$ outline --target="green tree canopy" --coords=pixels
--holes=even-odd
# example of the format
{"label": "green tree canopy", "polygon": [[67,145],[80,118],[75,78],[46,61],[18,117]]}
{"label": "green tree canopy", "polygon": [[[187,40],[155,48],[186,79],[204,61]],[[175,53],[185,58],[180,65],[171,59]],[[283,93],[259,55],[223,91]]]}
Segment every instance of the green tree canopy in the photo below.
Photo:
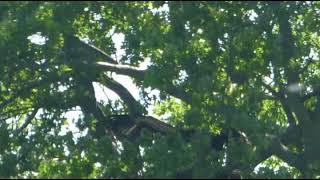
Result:
{"label": "green tree canopy", "polygon": [[[320,2],[314,2],[181,2],[0,2],[0,177],[23,178],[217,178],[316,178],[320,176],[320,103],[319,36]],[[140,91],[140,98],[135,98],[124,82],[118,81],[114,75],[123,75],[131,77]],[[97,99],[95,84],[108,89],[119,95],[120,99]],[[117,58],[117,48],[113,40],[116,35],[123,35],[124,39],[122,45],[123,55]],[[74,127],[70,128],[71,117],[65,115],[78,110],[83,113],[73,117]],[[159,96],[151,94],[150,90],[159,90]],[[148,60],[149,64],[145,69],[140,66]],[[153,115],[147,110],[150,106],[154,107]]]}

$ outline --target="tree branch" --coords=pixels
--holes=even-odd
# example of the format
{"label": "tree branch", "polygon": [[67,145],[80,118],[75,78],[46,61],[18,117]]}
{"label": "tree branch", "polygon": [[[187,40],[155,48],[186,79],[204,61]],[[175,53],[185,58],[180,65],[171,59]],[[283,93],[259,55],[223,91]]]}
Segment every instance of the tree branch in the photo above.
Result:
{"label": "tree branch", "polygon": [[[113,64],[105,62],[97,62],[96,65],[100,68],[105,70],[114,72],[132,77],[137,79],[142,80],[144,79],[146,74],[147,74],[147,70],[142,70],[138,68],[126,65]],[[167,87],[165,88],[167,89],[161,89],[160,86],[153,86],[154,88],[158,88],[165,91],[169,94],[182,100],[190,104],[192,103],[192,100],[191,95],[187,94],[185,91],[180,88],[179,88],[172,85]]]}
{"label": "tree branch", "polygon": [[95,45],[88,44],[82,41],[77,37],[72,34],[64,34],[65,36],[65,43],[63,49],[68,56],[71,57],[75,57],[88,58],[85,60],[89,60],[96,61],[99,59],[104,59],[106,62],[114,64],[118,64],[116,60],[115,60],[106,53],[100,49],[94,46]]}
{"label": "tree branch", "polygon": [[132,120],[136,123],[137,126],[145,126],[149,129],[155,130],[155,131],[167,134],[168,133],[172,133],[176,132],[175,128],[157,119],[150,116],[141,116],[142,114],[141,110],[145,109],[144,108],[139,102],[137,102],[127,89],[119,83],[113,80],[112,80],[105,76],[103,76],[103,80],[101,83],[112,90],[120,96],[120,97],[128,106]]}
{"label": "tree branch", "polygon": [[97,62],[96,64],[99,68],[103,68],[105,70],[115,72],[119,74],[127,75],[128,76],[139,79],[143,79],[145,74],[145,70],[142,70],[138,68],[126,65],[114,64],[113,64],[106,62]]}
{"label": "tree branch", "polygon": [[291,93],[289,93],[288,96],[289,97],[285,100],[288,102],[286,102],[292,111],[295,113],[299,120],[300,123],[301,121],[302,126],[305,126],[306,123],[310,123],[311,121],[310,115],[309,114],[303,104],[300,100],[297,94]]}
{"label": "tree branch", "polygon": [[[115,72],[120,74],[127,75],[134,78],[143,80],[146,73],[146,71],[138,68],[126,65],[121,65],[116,63],[112,58],[102,51],[98,49],[93,46],[87,45],[97,51],[102,55],[105,56],[108,62],[98,62],[94,64],[104,70]],[[273,139],[271,145],[265,150],[261,151],[261,157],[259,162],[267,158],[273,154],[278,156],[282,159],[296,167],[299,167],[298,163],[299,159],[298,155],[288,150],[286,146],[281,143],[279,139]],[[131,112],[133,113],[137,112],[136,107],[139,104],[125,88],[120,84],[105,77],[104,81],[102,83],[107,87],[116,92],[121,98],[128,105]],[[165,133],[172,133],[177,132],[175,128],[155,118],[149,116],[147,117],[141,116],[134,120],[137,126],[145,126],[154,130],[158,132]],[[191,97],[189,96],[183,91],[175,87],[172,86],[164,90],[170,94],[183,100],[191,104]],[[274,90],[269,86],[264,84],[265,87],[279,100],[284,103],[285,98],[283,94],[279,93]],[[284,105],[284,110],[287,114],[288,120],[292,125],[293,122],[293,115],[289,111],[288,107]],[[158,86],[154,88],[159,88]]]}
{"label": "tree branch", "polygon": [[282,105],[282,107],[287,117],[287,119],[290,127],[291,126],[295,126],[297,125],[294,117],[288,106],[284,101],[280,101]]}
{"label": "tree branch", "polygon": [[102,81],[98,81],[113,91],[120,96],[120,97],[125,103],[128,107],[129,111],[129,114],[132,116],[142,115],[143,112],[141,111],[145,110],[143,106],[137,101],[135,99],[127,89],[119,83],[109,78],[104,74],[102,77]]}
{"label": "tree branch", "polygon": [[241,165],[243,166],[238,168],[242,170],[243,171],[252,172],[255,167],[260,163],[264,161],[270,157],[270,156],[275,155],[292,166],[295,167],[301,171],[302,171],[303,167],[303,160],[302,156],[296,153],[289,150],[284,144],[293,144],[297,143],[297,139],[301,134],[301,132],[297,126],[295,127],[290,127],[279,137],[274,136],[266,135],[266,139],[267,138],[271,141],[268,146],[263,149],[257,149],[256,153],[258,158],[253,161],[253,162]]}
{"label": "tree branch", "polygon": [[258,164],[264,161],[270,157],[270,156],[275,155],[287,163],[291,166],[295,167],[301,171],[303,169],[302,165],[303,160],[301,156],[298,156],[300,155],[289,150],[286,146],[281,143],[279,139],[273,139],[268,148],[265,149],[259,152],[260,156],[260,158],[254,163],[255,165],[251,167],[247,167],[243,168],[246,170],[250,169],[250,171],[254,170],[252,168],[256,167]]}
{"label": "tree branch", "polygon": [[[291,59],[294,55],[295,46],[292,33],[292,29],[289,20],[290,16],[288,12],[284,6],[281,6],[284,4],[279,4],[279,11],[275,14],[278,18],[279,26],[279,34],[281,42],[280,43],[281,54],[282,58],[282,62],[288,64],[290,63]],[[309,123],[311,119],[306,109],[303,104],[300,100],[301,100],[297,93],[288,92],[287,103],[288,105],[291,109],[296,115],[303,126],[304,126],[305,123]],[[297,72],[296,67],[288,66],[284,66],[285,73],[287,76],[287,81],[288,85],[296,83],[300,82],[299,81],[299,75]]]}
{"label": "tree branch", "polygon": [[37,113],[39,109],[38,107],[36,108],[34,108],[34,109],[30,114],[26,116],[24,124],[18,129],[16,130],[16,134],[18,134],[22,132],[22,130],[26,128],[30,123]]}
{"label": "tree branch", "polygon": [[[76,40],[76,41],[80,42],[81,46],[80,48],[84,46],[85,46],[87,50],[91,51],[95,54],[99,54],[98,55],[106,60],[106,62],[98,61],[99,62],[94,62],[94,65],[102,70],[105,70],[115,72],[119,74],[121,74],[126,75],[139,80],[143,80],[145,78],[146,72],[149,70],[143,70],[136,67],[125,65],[117,64],[119,63],[106,53],[100,49],[94,46],[83,42],[77,38],[73,36],[68,37],[70,42],[67,45],[65,49],[71,48],[72,47],[72,43],[71,42]],[[165,91],[169,94],[182,100],[190,104],[192,103],[192,99],[190,95],[183,90],[179,88],[174,86],[170,86],[166,89],[162,89],[158,86],[152,88],[158,88],[161,90]],[[84,53],[87,54],[89,53]]]}
{"label": "tree branch", "polygon": [[283,92],[278,92],[273,89],[268,85],[263,82],[262,83],[262,84],[267,90],[271,92],[274,97],[280,102],[285,113],[287,117],[288,122],[290,126],[295,126],[297,125],[294,117],[292,113],[292,107],[293,105],[289,103],[289,101],[285,96]]}
{"label": "tree branch", "polygon": [[[179,88],[176,87],[172,85],[168,85],[167,87],[168,88],[163,91],[165,91],[169,94],[180,99],[189,104],[192,104],[192,95],[184,91],[183,89]],[[157,87],[155,88],[160,88],[158,87]]]}
{"label": "tree branch", "polygon": [[98,121],[96,128],[96,136],[99,137],[103,136],[105,131],[105,128],[109,129],[110,125],[107,120],[109,120],[108,119],[100,108],[96,101],[94,89],[92,82],[89,78],[85,80],[85,77],[78,77],[76,78],[80,78],[78,86],[76,90],[76,94],[77,98],[79,101],[77,102],[81,108],[85,115],[93,115]]}
{"label": "tree branch", "polygon": [[290,165],[294,167],[295,167],[300,170],[303,169],[302,164],[303,166],[303,161],[300,155],[289,150],[286,146],[282,144],[278,138],[276,138],[276,140],[275,138],[271,144],[271,148],[270,146],[272,153],[277,156]]}
{"label": "tree branch", "polygon": [[151,116],[140,116],[142,117],[138,117],[137,120],[136,120],[139,125],[143,125],[148,127],[159,132],[166,134],[175,133],[177,132],[176,128],[173,127]]}
{"label": "tree branch", "polygon": [[106,53],[100,49],[94,46],[95,45],[87,44],[81,41],[82,43],[88,46],[96,51],[100,56],[105,57],[105,60],[110,63],[114,64],[118,64],[119,63]]}
{"label": "tree branch", "polygon": [[268,85],[266,84],[262,81],[261,82],[263,87],[265,87],[270,93],[271,91],[271,93],[276,99],[280,101],[284,99],[285,98],[283,94],[283,93],[278,92]]}

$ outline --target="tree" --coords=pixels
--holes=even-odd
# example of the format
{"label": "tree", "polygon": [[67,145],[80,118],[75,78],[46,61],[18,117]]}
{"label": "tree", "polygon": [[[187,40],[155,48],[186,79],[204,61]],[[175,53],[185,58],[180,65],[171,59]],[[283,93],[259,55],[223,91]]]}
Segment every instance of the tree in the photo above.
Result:
{"label": "tree", "polygon": [[[244,178],[316,178],[320,176],[320,142],[318,138],[320,109],[319,62],[319,2],[189,2],[0,2],[0,11],[0,177],[59,178],[65,177],[74,178]],[[125,86],[114,78],[114,74],[130,76],[140,90],[140,99],[136,99]],[[96,100],[94,82],[111,90],[119,96],[120,100]],[[117,33],[125,36],[122,48],[125,52],[121,58],[115,58],[116,48],[111,38]],[[64,129],[69,121],[64,114],[79,109],[83,114],[73,120],[79,132]],[[154,97],[149,93],[152,88],[160,91],[159,97]],[[154,106],[156,115],[151,116],[147,110],[149,106]],[[143,70],[139,65],[150,59],[150,65]],[[32,36],[44,42],[34,43]]]}

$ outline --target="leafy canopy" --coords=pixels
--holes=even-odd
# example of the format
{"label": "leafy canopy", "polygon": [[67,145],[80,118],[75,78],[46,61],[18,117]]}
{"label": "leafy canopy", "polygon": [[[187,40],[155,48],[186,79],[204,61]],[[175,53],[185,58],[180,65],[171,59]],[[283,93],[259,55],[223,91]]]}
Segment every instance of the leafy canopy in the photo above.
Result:
{"label": "leafy canopy", "polygon": [[[319,135],[320,123],[319,48],[320,44],[319,27],[319,2],[193,2],[0,2],[0,177],[59,178],[225,178],[316,178],[320,176],[320,146]],[[115,74],[131,77],[140,91],[140,99],[136,99],[125,86],[126,82],[116,81]],[[94,84],[112,91],[118,95],[119,99],[112,98],[96,99],[97,88]],[[123,34],[122,55],[117,57],[117,47],[112,38]],[[153,117],[147,109],[154,105]],[[145,69],[139,66],[148,61],[149,65]],[[160,95],[152,94],[150,90],[158,90]],[[81,112],[71,117],[73,111]]]}

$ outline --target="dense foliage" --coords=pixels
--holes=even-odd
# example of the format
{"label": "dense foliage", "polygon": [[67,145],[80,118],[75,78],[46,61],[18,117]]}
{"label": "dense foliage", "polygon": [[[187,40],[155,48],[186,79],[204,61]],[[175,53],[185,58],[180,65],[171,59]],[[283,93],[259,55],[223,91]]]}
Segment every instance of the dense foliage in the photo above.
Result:
{"label": "dense foliage", "polygon": [[[320,176],[320,143],[319,139],[320,125],[320,82],[319,57],[320,37],[319,32],[320,2],[200,2],[87,2],[0,2],[0,177],[23,178],[186,178],[316,178]],[[134,97],[124,81],[117,81],[115,74],[130,76],[140,91],[140,99]],[[97,99],[97,89],[95,85],[106,88],[119,95],[119,99]],[[122,46],[123,54],[118,57],[114,36],[124,36]],[[80,115],[66,116],[73,111],[81,111]],[[149,65],[145,69],[139,66],[148,61]],[[158,90],[160,95],[152,94],[150,90]],[[155,107],[151,115],[150,107]]]}

